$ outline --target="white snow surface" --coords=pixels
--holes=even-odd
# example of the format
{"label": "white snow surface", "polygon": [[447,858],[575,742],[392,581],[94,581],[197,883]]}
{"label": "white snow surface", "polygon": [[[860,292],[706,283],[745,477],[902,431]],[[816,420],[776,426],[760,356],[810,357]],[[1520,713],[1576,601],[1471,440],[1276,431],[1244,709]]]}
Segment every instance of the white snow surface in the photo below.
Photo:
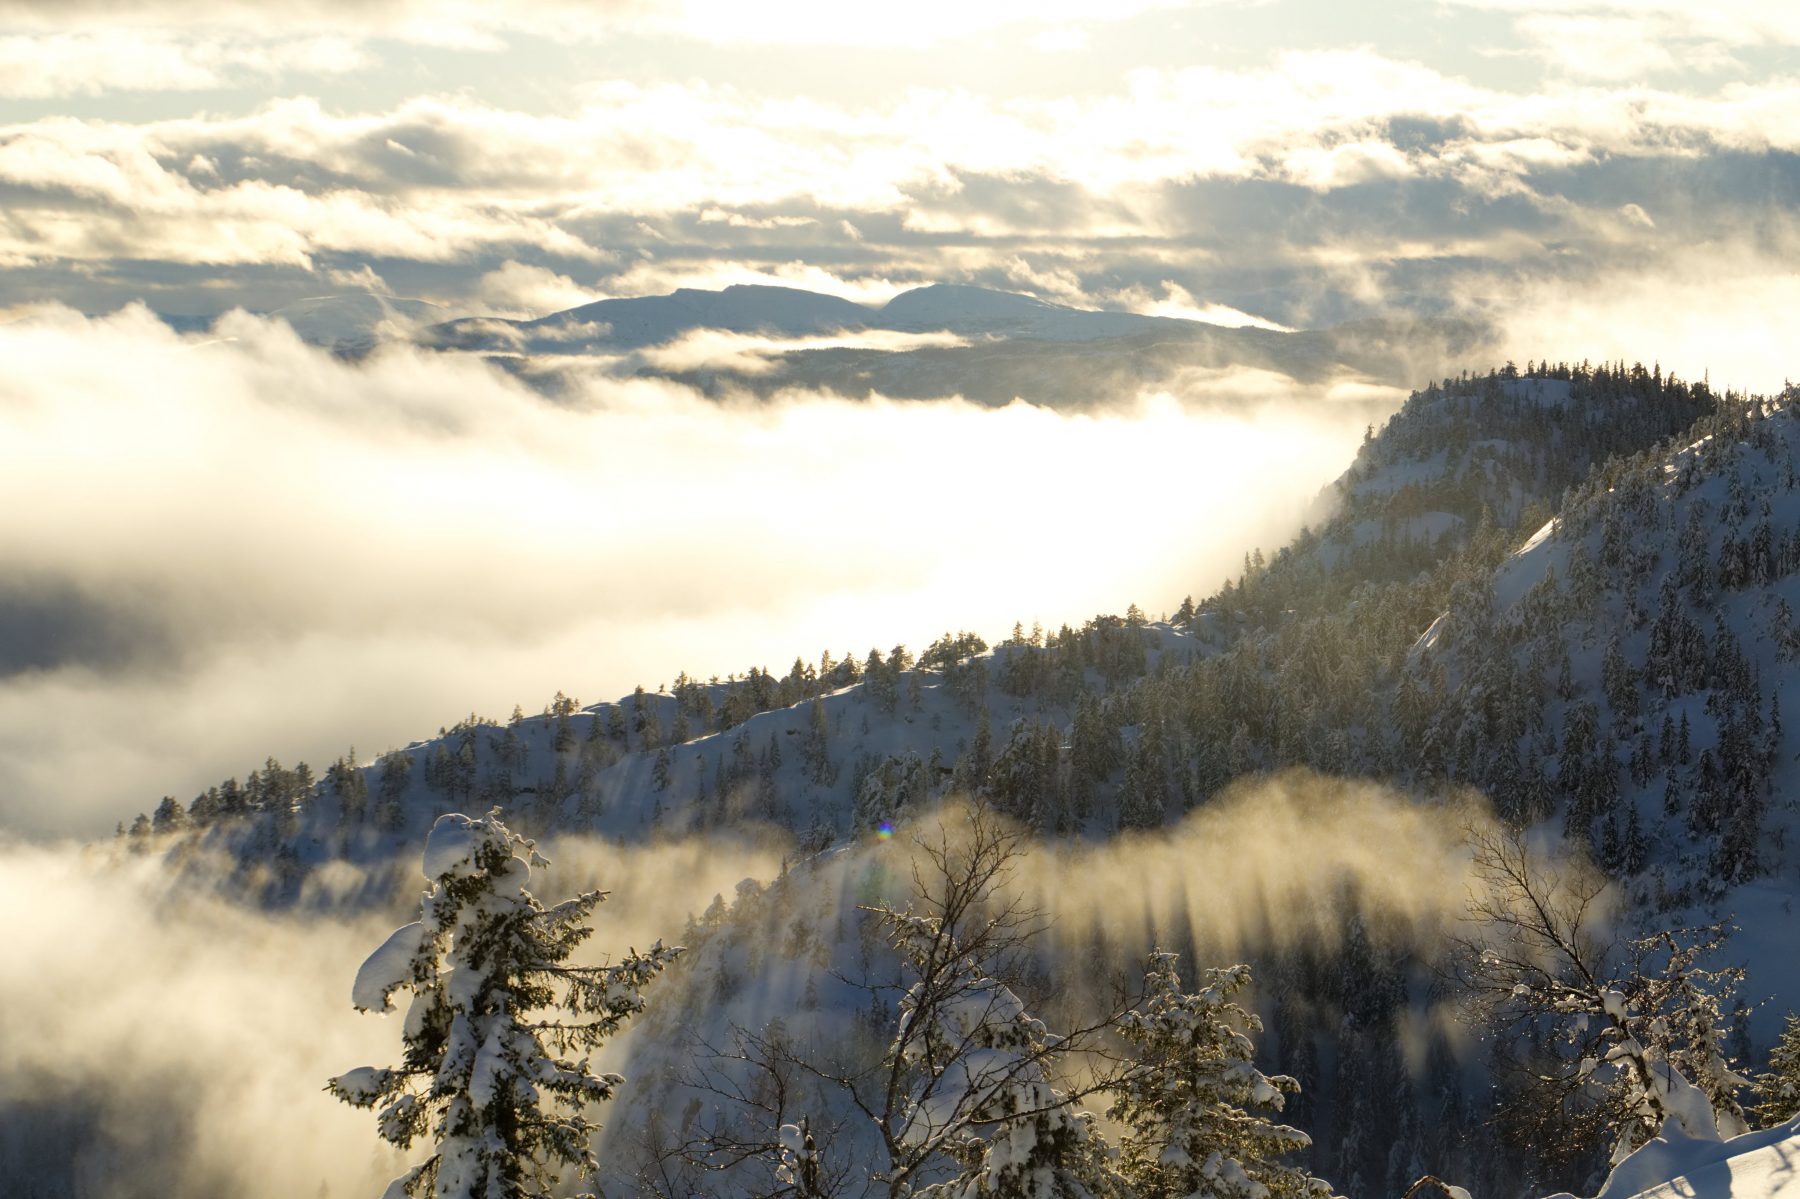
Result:
{"label": "white snow surface", "polygon": [[[436,881],[446,875],[461,876],[473,872],[480,851],[488,842],[500,839],[491,822],[476,820],[459,813],[447,813],[436,820],[427,837],[422,867],[425,878]],[[529,868],[523,861],[515,858],[515,862],[528,874]]]}
{"label": "white snow surface", "polygon": [[1671,1124],[1663,1133],[1634,1152],[1616,1167],[1595,1199],[1800,1199],[1800,1118],[1775,1127],[1749,1133],[1721,1142],[1687,1137]]}
{"label": "white snow surface", "polygon": [[424,931],[422,922],[413,922],[395,930],[365,961],[356,974],[352,990],[352,1002],[358,1010],[379,1011],[392,1010],[388,997],[392,991],[408,981],[413,961],[419,950]]}

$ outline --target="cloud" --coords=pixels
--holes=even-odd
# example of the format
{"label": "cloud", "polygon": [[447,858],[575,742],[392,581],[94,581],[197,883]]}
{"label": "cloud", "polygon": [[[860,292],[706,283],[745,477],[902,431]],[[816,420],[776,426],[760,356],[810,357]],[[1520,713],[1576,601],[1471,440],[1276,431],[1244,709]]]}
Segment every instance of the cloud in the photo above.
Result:
{"label": "cloud", "polygon": [[170,31],[114,29],[80,33],[0,34],[0,99],[37,99],[119,92],[216,90],[247,82],[265,83],[288,74],[338,76],[369,67],[373,60],[355,40],[337,36],[282,36],[266,39],[187,37]]}
{"label": "cloud", "polygon": [[[1311,497],[1348,459],[1368,413],[1319,420],[1326,385],[1240,396],[1229,412],[1154,398],[1076,416],[1031,407],[788,396],[772,403],[715,403],[658,381],[574,377],[554,402],[476,360],[395,350],[354,365],[300,344],[284,324],[232,315],[205,340],[181,339],[138,308],[97,320],[54,311],[1,326],[0,505],[28,517],[0,527],[0,552],[17,584],[0,595],[7,674],[0,681],[0,824],[36,832],[104,829],[170,792],[185,797],[268,756],[326,762],[353,743],[375,753],[477,710],[499,714],[562,689],[601,700],[690,671],[704,676],[819,653],[925,641],[950,626],[1000,632],[1017,620],[1074,621],[1137,601],[1154,612],[1224,576],[1251,544],[1275,545],[1297,526]],[[936,476],[947,445],[969,469]]]}
{"label": "cloud", "polygon": [[1032,49],[1045,53],[1071,53],[1083,50],[1088,46],[1088,35],[1085,29],[1064,27],[1044,30],[1032,36],[1027,43]]}
{"label": "cloud", "polygon": [[877,329],[808,337],[774,338],[709,329],[695,329],[667,343],[640,351],[635,358],[658,371],[673,373],[706,370],[758,375],[776,370],[781,355],[828,349],[864,349],[885,352],[903,352],[917,349],[962,347],[970,344],[965,338],[946,332],[907,332]]}
{"label": "cloud", "polygon": [[324,273],[327,282],[337,288],[385,296],[392,294],[392,289],[366,262],[355,268],[328,268]]}
{"label": "cloud", "polygon": [[[947,0],[922,0],[897,21],[891,13],[848,8],[821,0],[768,0],[749,9],[730,0],[666,0],[652,5],[625,0],[543,0],[531,5],[498,6],[473,0],[301,0],[283,7],[281,22],[289,28],[351,30],[361,35],[468,49],[497,49],[505,35],[525,34],[591,42],[626,36],[685,40],[728,45],[819,47],[924,48],[1005,28],[1071,27],[1119,22],[1156,10],[1185,6],[1182,0],[994,0],[976,7]],[[88,26],[135,28],[156,25],[258,32],[268,28],[269,11],[255,0],[0,0],[0,23],[33,30],[57,29],[77,20]]]}
{"label": "cloud", "polygon": [[1677,45],[1665,23],[1618,16],[1575,16],[1559,13],[1533,13],[1519,20],[1518,27],[1530,40],[1538,56],[1562,72],[1583,78],[1612,81],[1629,80],[1678,67],[1701,70],[1728,62],[1729,58],[1700,56],[1698,61],[1677,59]]}
{"label": "cloud", "polygon": [[1578,0],[1574,4],[1543,0],[1449,0],[1452,6],[1512,14],[1516,27],[1543,62],[1572,76],[1620,81],[1666,71],[1703,72],[1739,68],[1734,51],[1755,48],[1788,48],[1800,46],[1800,17],[1790,7],[1753,0],[1722,0],[1718,4],[1691,0]]}
{"label": "cloud", "polygon": [[[119,256],[195,264],[271,263],[309,267],[315,254],[330,251],[431,261],[456,260],[485,245],[525,243],[581,257],[594,252],[549,221],[514,211],[504,202],[470,198],[458,200],[422,192],[403,205],[358,187],[308,188],[303,178],[220,178],[221,172],[241,173],[260,147],[210,135],[205,122],[141,127],[54,119],[0,130],[0,185],[12,188],[18,198],[0,224],[0,263],[102,263]],[[284,162],[300,147],[279,143],[304,133],[317,105],[301,102],[269,110],[262,151]]]}
{"label": "cloud", "polygon": [[1484,280],[1480,308],[1495,315],[1503,328],[1508,355],[1521,362],[1527,359],[1658,362],[1663,370],[1694,381],[1709,376],[1713,387],[1779,395],[1795,369],[1791,342],[1770,314],[1791,311],[1800,303],[1800,278],[1784,265],[1786,255],[1771,258],[1750,242],[1736,239],[1694,247],[1661,263],[1636,268],[1624,267],[1584,279],[1518,279],[1498,290]]}
{"label": "cloud", "polygon": [[504,316],[536,317],[580,306],[596,298],[591,289],[583,288],[570,278],[547,268],[509,260],[496,269],[481,276],[475,285],[475,292],[493,313]]}
{"label": "cloud", "polygon": [[462,97],[414,97],[382,112],[339,113],[304,98],[271,102],[249,115],[130,122],[50,118],[0,127],[0,262],[12,269],[0,304],[51,295],[77,302],[210,269],[215,296],[261,271],[322,272],[373,263],[387,280],[428,279],[422,294],[463,301],[490,287],[520,312],[539,283],[562,294],[620,295],[769,280],[878,302],[909,283],[945,278],[1012,280],[1047,297],[1077,303],[1124,288],[1172,283],[1281,325],[1297,323],[1292,304],[1248,305],[1236,278],[1310,275],[1379,301],[1401,264],[1481,260],[1501,271],[1531,260],[1584,270],[1597,254],[1658,254],[1780,198],[1780,165],[1800,149],[1800,90],[1778,77],[1693,92],[1636,87],[1568,86],[1530,95],[1476,85],[1428,67],[1360,50],[1287,54],[1268,66],[1136,71],[1120,89],[1052,100],[920,87],[863,106],[695,83],[606,82],[556,111],[521,111]]}

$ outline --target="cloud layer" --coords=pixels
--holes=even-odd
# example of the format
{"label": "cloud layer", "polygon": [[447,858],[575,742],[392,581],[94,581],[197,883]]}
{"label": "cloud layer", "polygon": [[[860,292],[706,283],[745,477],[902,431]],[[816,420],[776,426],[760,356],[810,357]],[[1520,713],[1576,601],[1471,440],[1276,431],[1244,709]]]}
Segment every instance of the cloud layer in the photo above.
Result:
{"label": "cloud layer", "polygon": [[[411,96],[382,107],[344,110],[303,95],[268,100],[248,111],[151,120],[39,118],[0,126],[0,262],[13,269],[0,303],[51,296],[94,310],[133,293],[182,311],[278,306],[336,273],[373,269],[392,287],[448,302],[514,312],[589,298],[761,277],[871,299],[923,280],[966,279],[1071,302],[1218,314],[1228,321],[1310,326],[1396,307],[1449,310],[1476,298],[1516,300],[1521,279],[1590,283],[1635,270],[1674,271],[1694,244],[1793,265],[1793,212],[1800,172],[1800,83],[1772,71],[1697,87],[1575,77],[1523,92],[1367,48],[1292,50],[1251,65],[1138,68],[1110,86],[1067,96],[919,86],[871,102],[669,77],[589,79],[549,105],[522,106],[472,92]],[[1781,44],[1788,27],[1741,14],[1709,35],[1730,46]],[[1613,63],[1611,25],[1552,31],[1557,45]],[[361,50],[299,34],[283,46],[350,69]],[[71,54],[104,51],[112,34],[15,34],[16,40],[60,36]],[[161,71],[155,39],[136,69]],[[1579,20],[1636,21],[1610,9]],[[1533,7],[1518,22],[1561,20]],[[96,80],[107,72],[75,65],[68,72]],[[60,72],[51,54],[34,71]]]}

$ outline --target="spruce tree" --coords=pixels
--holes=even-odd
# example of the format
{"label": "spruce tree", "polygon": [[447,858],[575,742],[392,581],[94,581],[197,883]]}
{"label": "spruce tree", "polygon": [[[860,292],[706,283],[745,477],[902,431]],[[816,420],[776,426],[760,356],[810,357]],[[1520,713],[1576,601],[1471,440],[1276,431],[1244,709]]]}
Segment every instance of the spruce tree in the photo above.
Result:
{"label": "spruce tree", "polygon": [[1789,1012],[1782,1032],[1769,1057],[1767,1069],[1755,1077],[1752,1084],[1753,1106],[1751,1111],[1760,1127],[1771,1127],[1800,1115],[1800,1016]]}
{"label": "spruce tree", "polygon": [[1221,1199],[1302,1199],[1330,1194],[1330,1185],[1281,1159],[1311,1144],[1305,1132],[1276,1123],[1252,1109],[1280,1112],[1286,1096],[1300,1089],[1291,1077],[1265,1075],[1254,1066],[1251,1034],[1260,1031],[1260,1021],[1233,999],[1251,980],[1248,966],[1209,970],[1198,993],[1183,993],[1174,953],[1158,951],[1149,956],[1144,1003],[1121,1019],[1118,1030],[1137,1056],[1114,1089],[1118,1097],[1108,1114],[1128,1127],[1121,1144],[1121,1171],[1142,1199],[1177,1199],[1198,1194]]}
{"label": "spruce tree", "polygon": [[587,1106],[610,1098],[624,1079],[591,1071],[587,1055],[645,1006],[640,989],[681,951],[657,943],[646,953],[629,952],[614,966],[571,966],[567,958],[592,933],[584,921],[606,893],[590,891],[546,909],[526,889],[532,865],[547,865],[529,841],[508,831],[495,812],[483,820],[449,813],[436,821],[425,843],[424,874],[432,881],[422,900],[421,919],[394,932],[366,961],[356,976],[352,1001],[360,1010],[391,1010],[389,996],[401,987],[414,992],[404,1020],[402,1064],[392,1068],[361,1067],[329,1080],[327,1090],[353,1106],[377,1109],[380,1136],[404,1150],[425,1139],[433,1152],[390,1186],[387,1195],[463,1199],[533,1199],[550,1195],[565,1171],[586,1179],[598,1168],[589,1143],[598,1126],[586,1114]]}

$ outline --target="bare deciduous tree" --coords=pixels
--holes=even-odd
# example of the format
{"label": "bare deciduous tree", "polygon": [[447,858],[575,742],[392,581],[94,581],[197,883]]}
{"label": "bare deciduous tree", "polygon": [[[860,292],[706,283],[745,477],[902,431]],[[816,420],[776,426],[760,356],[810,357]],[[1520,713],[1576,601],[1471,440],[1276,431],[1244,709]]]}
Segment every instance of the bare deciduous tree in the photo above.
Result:
{"label": "bare deciduous tree", "polygon": [[[1123,1002],[1057,1036],[1026,1014],[1016,991],[1045,920],[1007,887],[1025,835],[990,809],[977,804],[942,816],[912,833],[909,899],[904,907],[869,905],[859,909],[870,931],[896,952],[876,956],[869,972],[837,979],[862,991],[885,1028],[881,1036],[824,1045],[788,1033],[780,1024],[761,1030],[735,1028],[730,1045],[701,1045],[687,1085],[723,1102],[661,1150],[665,1173],[685,1180],[663,1193],[684,1193],[698,1174],[752,1169],[779,1195],[926,1195],[983,1178],[970,1194],[1007,1193],[1005,1161],[1019,1155],[1035,1177],[1062,1177],[1061,1191],[1021,1193],[1097,1194],[1105,1189],[1103,1156],[1078,1105],[1105,1085],[1105,1037],[1127,1007]],[[791,1132],[807,1118],[806,1171],[797,1173]],[[834,1124],[821,1120],[828,1111],[852,1113]],[[869,1169],[869,1137],[874,1137],[875,1168]]]}
{"label": "bare deciduous tree", "polygon": [[1473,1018],[1507,1040],[1510,1094],[1501,1117],[1513,1133],[1565,1164],[1604,1136],[1612,1137],[1615,1162],[1674,1120],[1689,1136],[1715,1138],[1743,1130],[1735,1093],[1744,1081],[1733,1073],[1723,1051],[1721,1007],[1744,977],[1740,967],[1705,965],[1724,942],[1725,926],[1663,931],[1629,941],[1611,931],[1609,881],[1582,858],[1555,859],[1534,850],[1520,832],[1483,829],[1471,833],[1477,887],[1470,903],[1468,932],[1457,941],[1454,968]]}

